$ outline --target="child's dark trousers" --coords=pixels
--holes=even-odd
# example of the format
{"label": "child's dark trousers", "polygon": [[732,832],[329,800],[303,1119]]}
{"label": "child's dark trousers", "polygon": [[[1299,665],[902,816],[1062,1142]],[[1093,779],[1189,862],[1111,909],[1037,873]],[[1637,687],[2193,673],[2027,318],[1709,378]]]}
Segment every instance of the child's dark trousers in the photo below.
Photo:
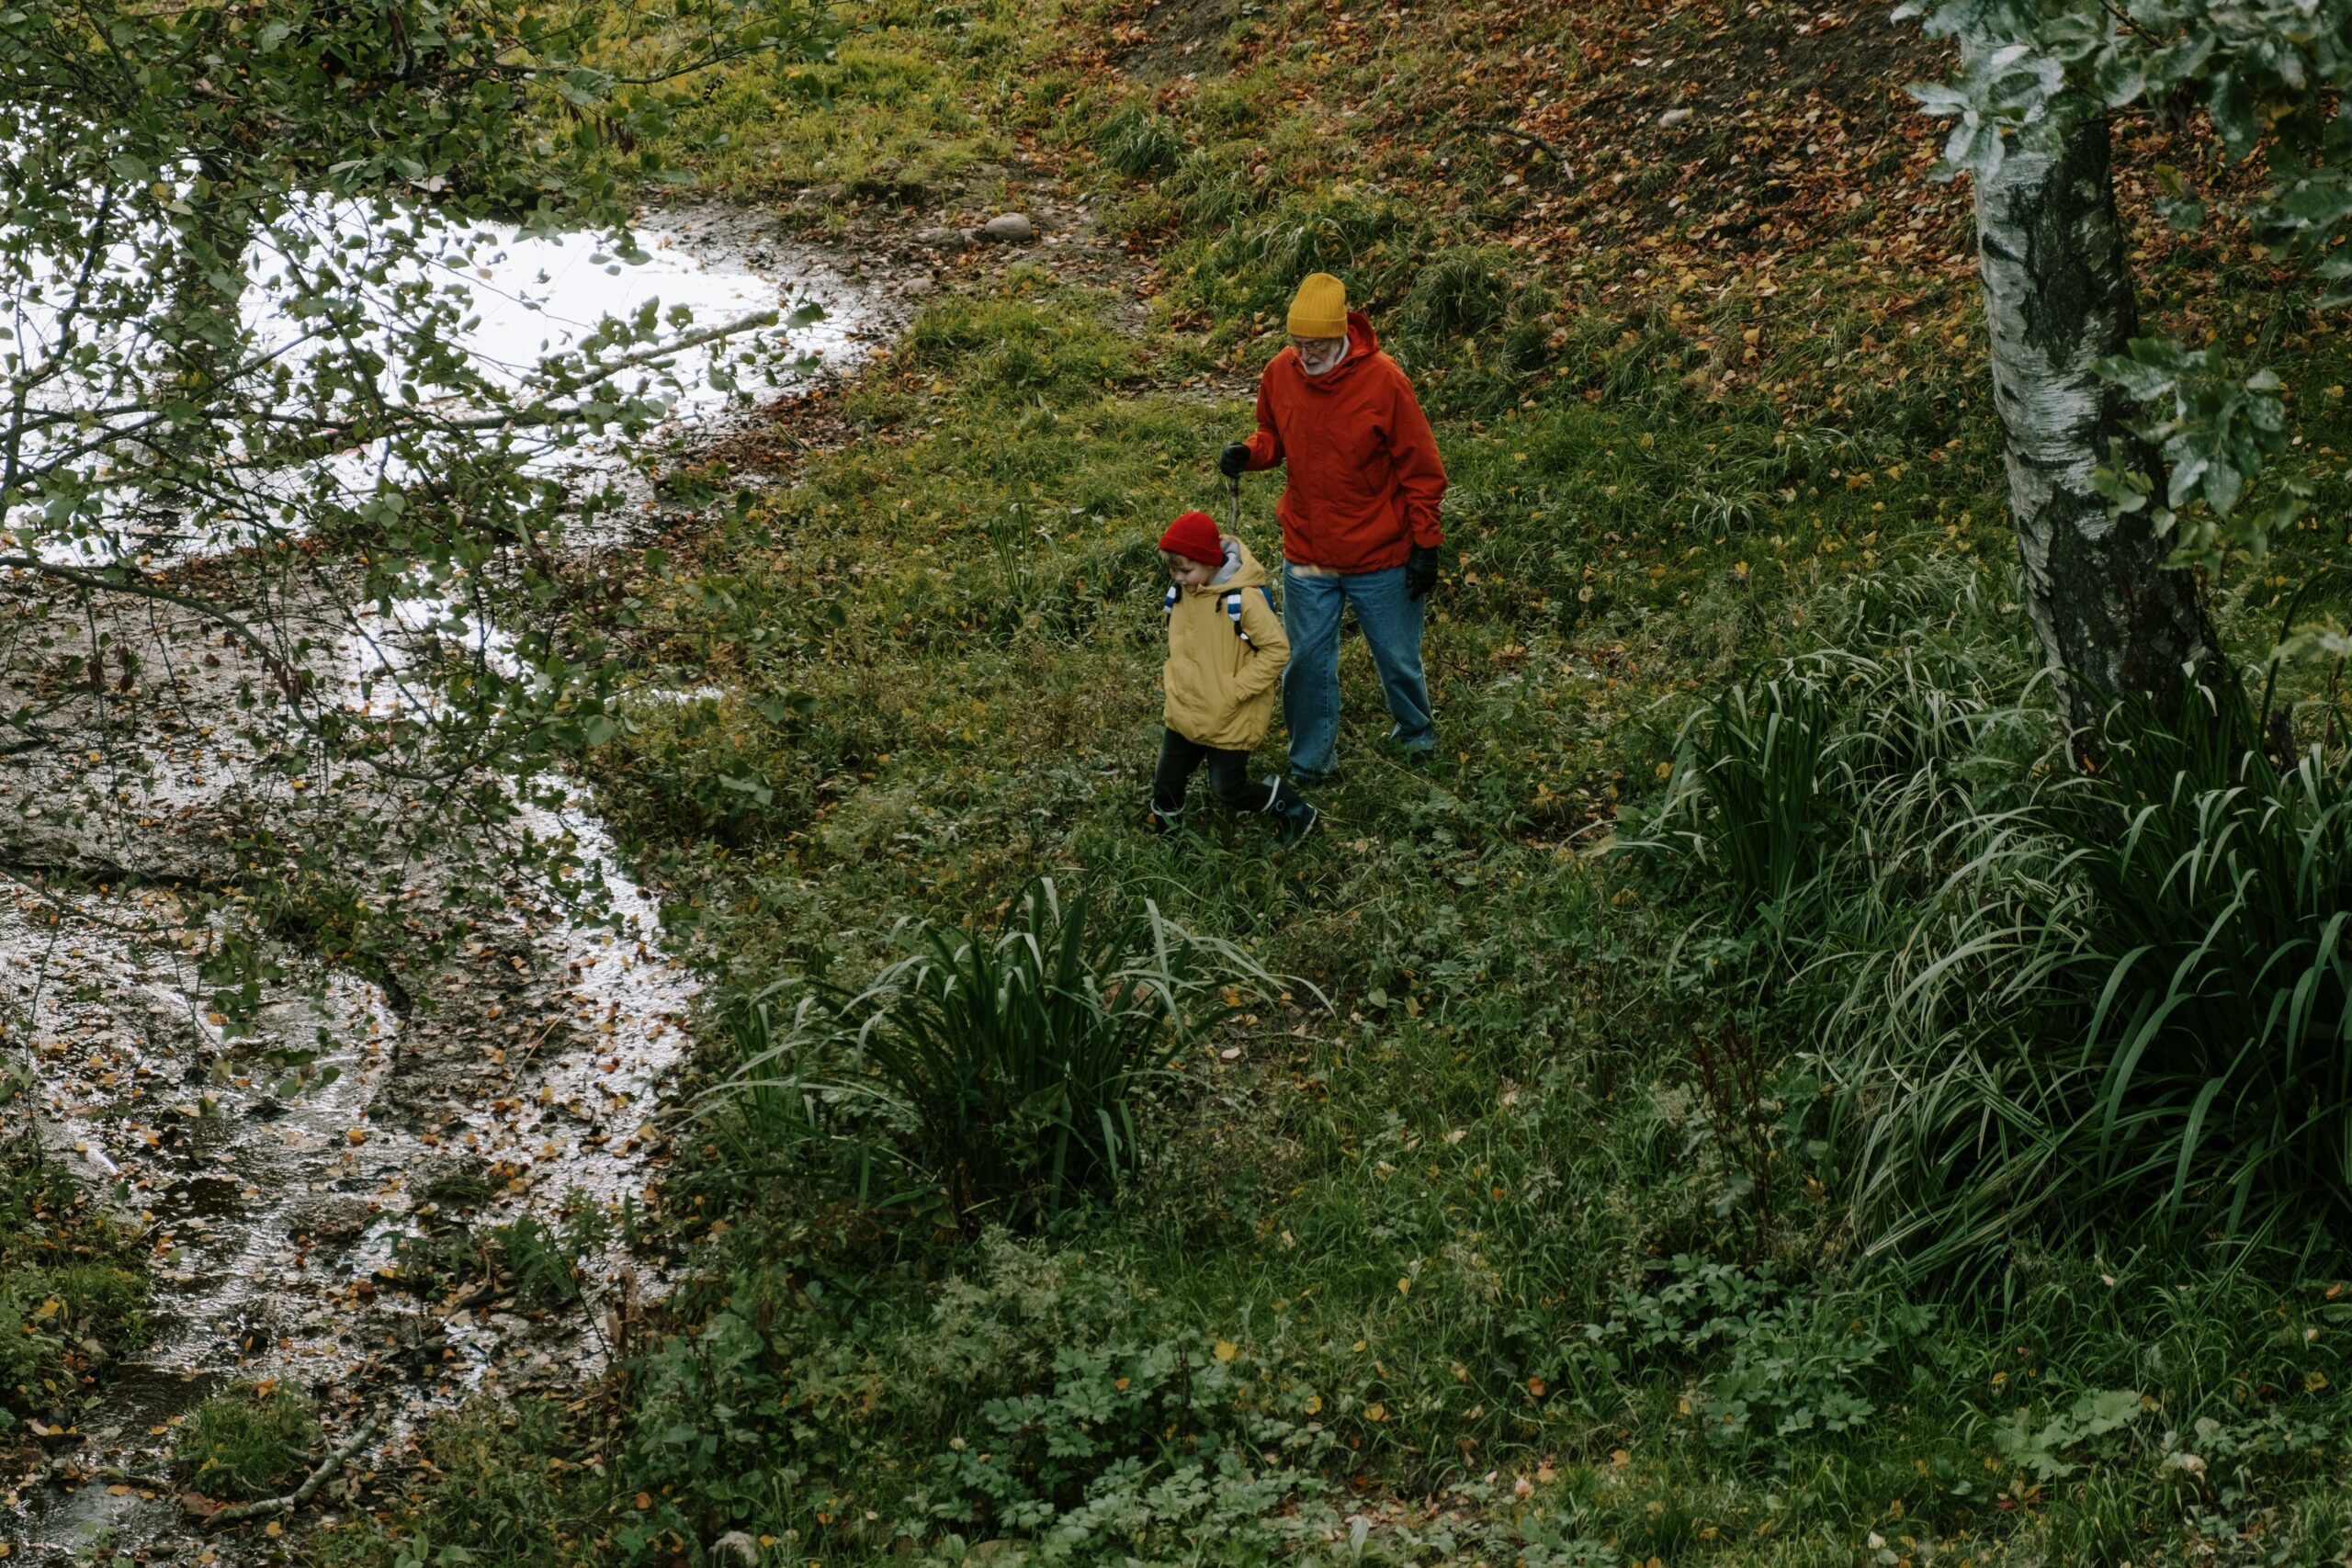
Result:
{"label": "child's dark trousers", "polygon": [[1191,776],[1205,762],[1213,793],[1221,803],[1233,809],[1290,818],[1304,805],[1295,789],[1278,776],[1256,781],[1248,776],[1249,751],[1204,746],[1168,728],[1154,773],[1153,810],[1170,818],[1182,814]]}

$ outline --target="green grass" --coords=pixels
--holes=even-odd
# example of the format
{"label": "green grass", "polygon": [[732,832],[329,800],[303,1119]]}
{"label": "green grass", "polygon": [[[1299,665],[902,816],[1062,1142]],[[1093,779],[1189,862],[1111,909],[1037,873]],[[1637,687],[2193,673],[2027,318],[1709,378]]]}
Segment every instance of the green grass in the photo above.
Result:
{"label": "green grass", "polygon": [[[2029,1071],[2048,1039],[1987,980],[1964,998],[1965,1038],[1896,1015],[1943,930],[1977,931],[2034,889],[1988,807],[2033,784],[2050,725],[2014,592],[1997,446],[1967,283],[1833,235],[1761,292],[1625,254],[1549,269],[1498,243],[1498,154],[1426,131],[1350,140],[1337,105],[1385,72],[1406,83],[1461,41],[1411,32],[1381,56],[1317,62],[1302,29],[1238,73],[1157,96],[1068,68],[1057,50],[1105,16],[1002,6],[929,15],[878,9],[865,43],[915,63],[856,80],[791,136],[868,160],[952,97],[967,136],[1039,137],[1155,252],[1168,291],[1140,336],[1114,330],[1115,301],[1033,270],[932,303],[842,406],[858,434],[721,526],[642,560],[613,617],[648,689],[718,685],[715,700],[646,700],[592,762],[610,812],[718,986],[689,1095],[724,1082],[777,1037],[720,1021],[870,982],[899,956],[897,920],[993,929],[1038,876],[1229,942],[1271,976],[1133,1099],[1138,1163],[1063,1213],[972,1238],[849,1108],[858,1079],[708,1100],[668,1179],[689,1279],[613,1383],[604,1430],[545,1410],[480,1415],[444,1432],[449,1473],[389,1536],[443,1543],[506,1531],[533,1562],[689,1560],[739,1529],[773,1561],[1013,1561],[1664,1563],[2334,1562],[2347,1549],[2345,1257],[2332,1241],[2247,1250],[2193,1229],[2018,1222],[1943,1269],[1903,1274],[1870,1173],[1893,1133],[1855,1060],[1894,1038],[1932,1063],[2001,1045]],[[1342,266],[1425,394],[1450,469],[1448,570],[1427,643],[1445,753],[1428,775],[1398,764],[1361,646],[1343,649],[1344,767],[1316,840],[1274,854],[1257,823],[1216,818],[1177,845],[1142,831],[1163,640],[1150,540],[1177,511],[1225,507],[1211,459],[1249,412],[1185,383],[1262,362],[1298,272]],[[2149,279],[2157,314],[2273,338],[2306,389],[2303,457],[2328,503],[2346,498],[2345,354],[2251,275],[2173,255]],[[2216,608],[2239,651],[2266,649],[2299,578],[2342,562],[2346,543],[2315,525],[2217,583]],[[2330,746],[2324,667],[2290,674],[2304,737]],[[1250,479],[1242,533],[1270,556],[1273,480]],[[1832,711],[1838,727],[1791,760],[1770,727]],[[749,97],[732,109],[752,146],[768,114]]]}
{"label": "green grass", "polygon": [[[1253,823],[1218,824],[1180,850],[1140,831],[1159,646],[1148,536],[1176,509],[1216,502],[1206,458],[1242,414],[1153,388],[1182,341],[1108,334],[1090,295],[1017,276],[1001,296],[936,305],[849,408],[867,432],[730,527],[639,580],[629,615],[649,683],[713,678],[730,694],[698,706],[649,703],[602,762],[617,808],[706,951],[745,990],[804,975],[854,987],[888,961],[893,919],[983,915],[1047,872],[1233,942],[1276,976],[1148,1102],[1147,1168],[1041,1237],[970,1247],[842,1164],[723,1114],[673,1181],[690,1230],[725,1220],[678,1312],[686,1332],[639,1362],[611,1540],[642,1550],[740,1525],[830,1562],[1010,1535],[1051,1556],[1283,1562],[1349,1551],[1345,1517],[1371,1504],[1373,1559],[1820,1562],[1907,1535],[1964,1553],[2052,1550],[2120,1561],[2268,1508],[2299,1551],[2327,1540],[2341,1434],[2328,1263],[2233,1268],[2184,1245],[2107,1260],[2024,1239],[1992,1281],[1925,1294],[1857,1258],[1833,1110],[1775,1033],[1765,1042],[1773,1200],[1760,1228],[1742,1107],[1711,1101],[1697,1044],[1717,1004],[1662,961],[1710,897],[1604,854],[1611,806],[1654,794],[1703,696],[1779,655],[1977,635],[2016,672],[2030,657],[2007,592],[1987,433],[1908,418],[1815,428],[1662,386],[1444,423],[1458,552],[1429,641],[1449,758],[1427,779],[1383,756],[1376,688],[1356,647],[1345,658],[1348,771],[1319,842],[1273,856]],[[957,1379],[939,1365],[942,1314],[961,1302],[1039,1359]],[[2116,1427],[2076,1432],[2075,1402],[2125,1388],[2151,1402]],[[1171,1366],[1216,1378],[1217,1400],[1169,1408]],[[760,1457],[717,1484],[700,1455]],[[1251,536],[1271,544],[1264,491],[1252,485]],[[2189,1487],[2176,1454],[2195,1453],[2213,1481]],[[1939,669],[1919,701],[1965,694]]]}
{"label": "green grass", "polygon": [[308,1399],[293,1390],[257,1384],[208,1398],[190,1411],[175,1434],[174,1463],[189,1488],[219,1500],[257,1499],[289,1492],[308,1469],[321,1433]]}

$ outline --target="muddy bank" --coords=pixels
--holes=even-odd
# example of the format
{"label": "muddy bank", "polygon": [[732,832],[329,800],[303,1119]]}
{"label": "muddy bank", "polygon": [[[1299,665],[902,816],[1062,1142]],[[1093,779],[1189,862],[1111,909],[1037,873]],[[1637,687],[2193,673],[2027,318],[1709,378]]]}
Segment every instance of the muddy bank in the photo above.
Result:
{"label": "muddy bank", "polygon": [[[83,1347],[102,1390],[62,1430],[43,1427],[0,1478],[0,1535],[19,1561],[225,1562],[275,1555],[254,1534],[211,1534],[168,1468],[175,1420],[214,1391],[271,1379],[313,1396],[331,1448],[371,1421],[378,1434],[311,1506],[313,1517],[348,1502],[369,1470],[393,1467],[423,1418],[477,1393],[577,1383],[603,1365],[608,1321],[664,1287],[660,1264],[629,1245],[659,1205],[658,1085],[684,1051],[695,982],[662,952],[657,905],[622,872],[585,792],[559,784],[456,855],[436,830],[434,800],[323,753],[279,707],[430,703],[441,660],[498,658],[500,628],[464,623],[435,604],[385,615],[355,601],[356,574],[315,555],[289,592],[282,561],[191,559],[187,585],[233,604],[274,581],[259,649],[168,603],[72,599],[28,579],[0,582],[0,706],[38,710],[59,743],[0,759],[0,1042],[28,1063],[36,1089],[4,1112],[138,1224],[153,1255],[154,1328],[145,1347]],[[752,214],[705,209],[663,215],[644,242],[671,265],[622,281],[654,294],[689,280],[704,304],[791,307],[813,294],[827,316],[792,339],[806,378],[854,363],[893,322],[871,288]],[[258,840],[348,847],[352,885],[397,904],[416,944],[347,963],[334,933],[280,919],[251,950],[230,946],[200,896],[234,888]],[[590,444],[561,454],[579,483],[619,490],[597,536],[570,541],[584,561],[648,528],[654,498],[625,453]],[[531,322],[590,323],[615,304],[607,274],[582,268],[581,299],[533,252]],[[687,397],[660,435],[668,448],[706,443],[745,416],[721,400]],[[560,842],[575,872],[558,886],[501,844]],[[234,1022],[215,996],[249,979],[261,1005]],[[285,690],[303,645],[319,679]]]}

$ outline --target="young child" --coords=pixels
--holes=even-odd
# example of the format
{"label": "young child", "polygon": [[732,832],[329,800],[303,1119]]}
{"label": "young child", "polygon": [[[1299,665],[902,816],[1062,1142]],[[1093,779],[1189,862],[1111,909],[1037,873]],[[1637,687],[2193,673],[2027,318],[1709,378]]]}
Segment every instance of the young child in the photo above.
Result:
{"label": "young child", "polygon": [[1188,784],[1193,772],[1205,761],[1214,795],[1229,807],[1264,814],[1274,820],[1277,843],[1293,844],[1313,828],[1319,813],[1278,774],[1255,782],[1247,773],[1249,753],[1269,730],[1274,692],[1289,656],[1288,643],[1259,564],[1238,539],[1222,536],[1213,517],[1196,510],[1179,517],[1159,540],[1159,554],[1171,581],[1163,605],[1169,630],[1169,653],[1163,672],[1165,736],[1154,777],[1149,829],[1165,834],[1181,828]]}

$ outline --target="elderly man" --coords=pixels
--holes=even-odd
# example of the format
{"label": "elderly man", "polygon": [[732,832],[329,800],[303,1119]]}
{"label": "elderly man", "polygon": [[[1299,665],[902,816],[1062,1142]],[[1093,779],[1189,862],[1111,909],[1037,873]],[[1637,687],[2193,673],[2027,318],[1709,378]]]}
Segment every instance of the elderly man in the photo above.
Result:
{"label": "elderly man", "polygon": [[1421,653],[1425,597],[1437,580],[1441,503],[1447,481],[1430,426],[1402,370],[1383,352],[1365,315],[1349,310],[1341,280],[1319,272],[1306,277],[1287,315],[1289,342],[1261,378],[1255,435],[1225,447],[1218,465],[1225,476],[1286,464],[1287,482],[1277,508],[1284,555],[1283,619],[1292,653],[1282,684],[1292,774],[1303,784],[1334,774],[1339,710],[1338,647],[1342,610],[1351,604],[1374,660],[1395,724],[1391,735],[1412,763],[1425,762],[1437,745]]}

